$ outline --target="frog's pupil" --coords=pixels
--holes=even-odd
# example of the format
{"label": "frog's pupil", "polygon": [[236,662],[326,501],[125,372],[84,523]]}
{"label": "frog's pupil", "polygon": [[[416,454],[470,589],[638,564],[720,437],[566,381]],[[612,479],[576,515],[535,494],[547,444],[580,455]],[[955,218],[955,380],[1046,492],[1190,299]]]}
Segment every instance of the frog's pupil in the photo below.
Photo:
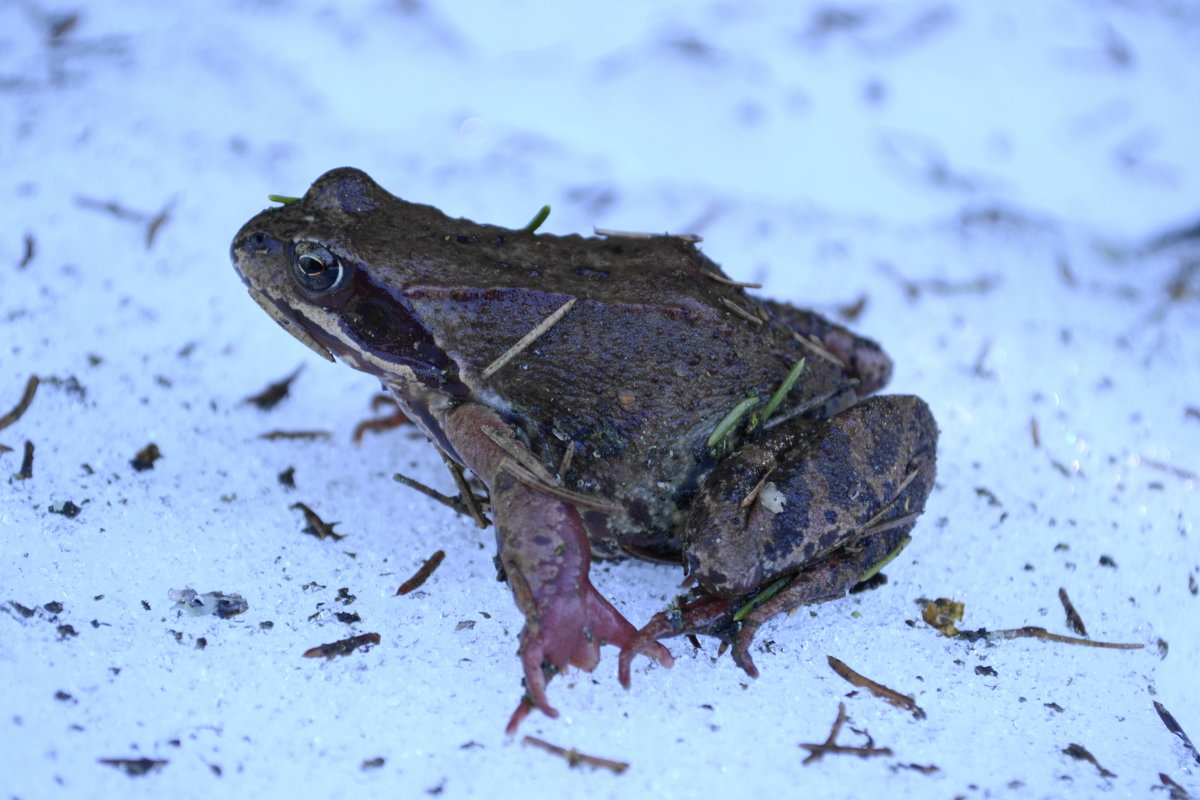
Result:
{"label": "frog's pupil", "polygon": [[299,267],[307,276],[316,276],[326,269],[326,264],[319,259],[313,256],[302,256],[299,260]]}

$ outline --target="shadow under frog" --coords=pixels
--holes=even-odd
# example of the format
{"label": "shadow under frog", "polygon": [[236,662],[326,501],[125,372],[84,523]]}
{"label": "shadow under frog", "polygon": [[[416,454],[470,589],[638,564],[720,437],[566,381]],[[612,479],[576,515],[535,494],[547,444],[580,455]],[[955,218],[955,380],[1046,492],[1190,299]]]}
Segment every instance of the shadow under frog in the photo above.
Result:
{"label": "shadow under frog", "polygon": [[[277,322],[319,354],[381,378],[406,413],[448,457],[471,470],[487,486],[503,572],[526,621],[519,642],[527,694],[510,721],[510,732],[533,707],[556,717],[545,692],[548,678],[572,664],[590,672],[604,643],[620,646],[619,677],[628,686],[632,658],[642,653],[669,667],[673,657],[658,640],[686,633],[710,634],[731,645],[737,665],[756,676],[748,645],[763,621],[804,604],[839,596],[876,570],[904,545],[934,483],[937,426],[925,402],[912,396],[868,397],[890,379],[891,362],[877,344],[806,310],[752,296],[696,248],[694,238],[670,236],[561,237],[474,223],[392,196],[359,170],[343,168],[322,175],[303,196],[251,218],[233,240],[231,258],[252,296]],[[688,596],[638,630],[593,588],[588,577],[591,558],[626,556],[682,563],[692,587]]]}

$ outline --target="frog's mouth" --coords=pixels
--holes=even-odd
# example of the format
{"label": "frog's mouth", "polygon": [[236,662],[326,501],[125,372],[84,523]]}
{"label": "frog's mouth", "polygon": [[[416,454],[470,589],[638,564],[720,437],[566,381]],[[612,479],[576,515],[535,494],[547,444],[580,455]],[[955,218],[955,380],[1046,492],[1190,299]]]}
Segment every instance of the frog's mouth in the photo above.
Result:
{"label": "frog's mouth", "polygon": [[320,356],[332,362],[335,360],[333,355],[328,348],[323,345],[285,312],[268,295],[253,287],[248,287],[248,292],[252,299],[278,323],[286,330]]}

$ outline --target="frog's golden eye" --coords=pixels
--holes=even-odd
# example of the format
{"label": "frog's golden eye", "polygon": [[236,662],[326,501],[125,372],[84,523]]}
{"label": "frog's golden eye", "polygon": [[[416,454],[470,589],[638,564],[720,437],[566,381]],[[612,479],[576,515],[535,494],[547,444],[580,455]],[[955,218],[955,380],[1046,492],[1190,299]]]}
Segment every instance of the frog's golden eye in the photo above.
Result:
{"label": "frog's golden eye", "polygon": [[292,259],[295,277],[302,286],[309,291],[320,294],[330,293],[341,288],[349,275],[341,261],[323,245],[310,241],[298,241],[293,246]]}

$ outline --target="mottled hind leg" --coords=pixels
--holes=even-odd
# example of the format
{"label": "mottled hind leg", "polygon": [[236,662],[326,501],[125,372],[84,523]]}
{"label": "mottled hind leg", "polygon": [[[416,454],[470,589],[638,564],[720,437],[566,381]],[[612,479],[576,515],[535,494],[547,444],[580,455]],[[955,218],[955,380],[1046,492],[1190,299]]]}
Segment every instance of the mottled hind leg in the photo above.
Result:
{"label": "mottled hind leg", "polygon": [[660,639],[685,633],[710,634],[733,646],[736,662],[752,675],[757,674],[748,649],[757,628],[768,619],[803,605],[839,596],[884,564],[906,541],[934,484],[937,429],[927,406],[915,397],[885,396],[866,400],[825,421],[796,420],[748,443],[720,463],[695,497],[684,534],[685,559],[700,587],[675,608],[657,615],[622,649],[621,676],[626,682],[631,659]]}

